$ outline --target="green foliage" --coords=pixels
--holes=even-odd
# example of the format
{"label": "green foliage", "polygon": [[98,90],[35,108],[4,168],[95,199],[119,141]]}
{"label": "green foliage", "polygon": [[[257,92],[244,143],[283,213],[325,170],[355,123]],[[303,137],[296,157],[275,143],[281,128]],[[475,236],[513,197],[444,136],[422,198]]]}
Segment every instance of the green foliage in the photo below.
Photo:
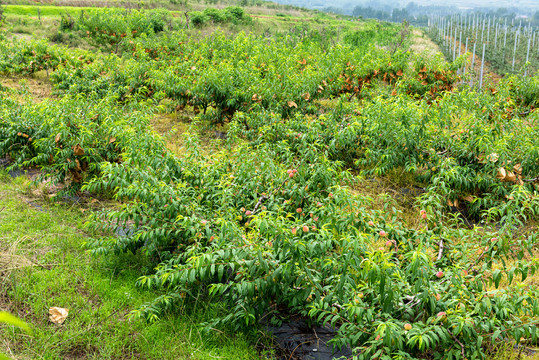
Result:
{"label": "green foliage", "polygon": [[[23,321],[9,313],[5,312],[0,312],[0,323],[3,323],[15,326],[20,328],[29,333],[31,331],[29,326]],[[9,360],[9,358],[0,352],[0,360]]]}
{"label": "green foliage", "polygon": [[82,183],[90,179],[100,173],[100,167],[103,162],[120,162],[122,152],[129,143],[147,135],[145,129],[148,123],[145,117],[135,112],[127,115],[120,109],[113,107],[110,103],[115,99],[95,101],[82,96],[66,97],[59,101],[44,101],[37,104],[21,106],[8,99],[0,99],[0,157],[8,156],[13,160],[12,167],[25,166],[38,166],[43,169],[38,181],[48,177],[55,183],[71,183],[70,191],[78,191]]}
{"label": "green foliage", "polygon": [[[92,238],[86,244],[95,255],[133,253],[145,256],[153,269],[139,278],[138,285],[165,292],[131,314],[152,321],[201,293],[225,303],[230,312],[207,322],[207,328],[229,326],[238,329],[256,326],[262,318],[280,319],[282,309],[339,328],[335,344],[352,346],[357,359],[388,358],[482,358],[491,345],[511,339],[518,343],[522,337],[535,342],[539,305],[536,288],[520,284],[536,272],[539,263],[528,256],[537,242],[537,233],[520,228],[528,219],[538,219],[537,180],[539,166],[535,104],[536,79],[508,78],[495,89],[481,92],[455,88],[463,58],[448,64],[437,58],[425,60],[401,50],[390,52],[379,47],[391,32],[376,34],[365,28],[366,42],[354,32],[345,43],[327,48],[306,35],[308,29],[297,26],[298,36],[268,39],[242,34],[230,38],[219,32],[202,39],[189,38],[185,33],[158,37],[150,31],[117,44],[123,55],[100,55],[91,62],[60,66],[50,75],[61,100],[21,106],[6,98],[2,103],[0,155],[8,154],[19,165],[39,165],[59,182],[69,180],[74,189],[96,194],[111,192],[120,203],[116,209],[95,215],[89,226],[104,236]],[[227,124],[227,138],[221,149],[205,157],[195,133],[187,133],[181,158],[168,151],[162,139],[147,131],[149,106],[163,100],[192,107],[199,120]],[[417,199],[419,225],[411,227],[386,195],[375,200],[350,190],[354,172],[369,178],[397,171],[407,172],[425,192]],[[467,228],[449,215],[451,208],[460,208],[477,220],[484,218],[484,227]],[[19,54],[19,44],[9,43],[5,52]],[[199,15],[218,19],[213,10]]]}

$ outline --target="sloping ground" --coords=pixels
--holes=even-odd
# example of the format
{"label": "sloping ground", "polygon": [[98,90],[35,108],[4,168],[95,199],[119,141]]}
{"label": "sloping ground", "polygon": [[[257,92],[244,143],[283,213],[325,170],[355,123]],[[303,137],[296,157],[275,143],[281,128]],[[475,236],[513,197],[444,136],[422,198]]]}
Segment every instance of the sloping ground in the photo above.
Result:
{"label": "sloping ground", "polygon": [[422,30],[418,29],[414,29],[412,32],[412,44],[410,48],[412,52],[419,54],[423,54],[430,57],[435,55],[436,53],[441,52],[439,48]]}
{"label": "sloping ground", "polygon": [[[245,336],[219,333],[204,335],[198,330],[198,324],[226,310],[218,304],[199,302],[188,308],[177,309],[176,314],[154,324],[148,324],[141,321],[130,321],[127,316],[133,308],[139,306],[157,294],[152,291],[135,287],[134,282],[144,261],[134,256],[98,260],[90,257],[82,247],[89,234],[83,227],[89,212],[107,204],[94,200],[85,205],[74,206],[71,202],[53,204],[48,202],[45,196],[37,196],[24,176],[13,179],[0,169],[0,311],[10,311],[32,325],[33,335],[28,335],[11,327],[0,325],[0,351],[16,359],[260,359],[259,355]],[[54,306],[70,309],[68,317],[63,326],[48,322],[48,309]]]}

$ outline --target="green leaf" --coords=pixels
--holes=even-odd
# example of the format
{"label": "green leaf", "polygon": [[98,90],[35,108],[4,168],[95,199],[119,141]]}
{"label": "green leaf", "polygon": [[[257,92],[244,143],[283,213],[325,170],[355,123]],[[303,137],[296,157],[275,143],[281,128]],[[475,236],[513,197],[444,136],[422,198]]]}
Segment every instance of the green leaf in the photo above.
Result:
{"label": "green leaf", "polygon": [[28,324],[11,314],[6,312],[0,312],[0,322],[6,323],[20,328],[24,330],[25,332],[30,333],[31,329],[28,325]]}

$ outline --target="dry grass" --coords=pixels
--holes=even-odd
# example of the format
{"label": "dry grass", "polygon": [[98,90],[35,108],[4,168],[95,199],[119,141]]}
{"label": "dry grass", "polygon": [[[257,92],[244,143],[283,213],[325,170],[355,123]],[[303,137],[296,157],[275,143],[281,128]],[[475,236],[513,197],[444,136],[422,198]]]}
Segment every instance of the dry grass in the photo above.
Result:
{"label": "dry grass", "polygon": [[437,53],[441,52],[440,48],[421,30],[415,28],[412,33],[412,39],[413,43],[410,47],[413,52],[417,54],[422,54],[428,57],[433,57]]}
{"label": "dry grass", "polygon": [[28,77],[24,78],[18,77],[13,77],[9,76],[0,78],[0,83],[2,86],[12,90],[16,94],[15,97],[19,102],[24,102],[26,96],[29,96],[33,102],[39,102],[52,97],[52,85],[49,80],[45,71],[40,71],[42,72],[35,73],[33,77]]}
{"label": "dry grass", "polygon": [[[11,241],[0,238],[0,284],[2,288],[4,288],[12,271],[28,267],[34,266],[34,263],[26,257],[22,255],[18,255],[17,250],[19,246],[25,239],[19,239],[12,242]],[[0,301],[0,309],[2,307]]]}

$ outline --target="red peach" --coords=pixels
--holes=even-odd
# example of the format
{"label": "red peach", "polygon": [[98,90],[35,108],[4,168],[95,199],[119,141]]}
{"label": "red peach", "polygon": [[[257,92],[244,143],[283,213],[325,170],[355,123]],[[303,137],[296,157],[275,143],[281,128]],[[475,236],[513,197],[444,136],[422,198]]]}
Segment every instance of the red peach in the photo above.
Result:
{"label": "red peach", "polygon": [[442,278],[444,275],[445,274],[441,271],[440,271],[436,273],[436,277],[438,278]]}
{"label": "red peach", "polygon": [[309,227],[305,225],[303,227],[303,232],[307,233],[308,231],[309,233]]}
{"label": "red peach", "polygon": [[387,236],[387,233],[383,230],[382,229],[379,233],[380,236],[383,237]]}

